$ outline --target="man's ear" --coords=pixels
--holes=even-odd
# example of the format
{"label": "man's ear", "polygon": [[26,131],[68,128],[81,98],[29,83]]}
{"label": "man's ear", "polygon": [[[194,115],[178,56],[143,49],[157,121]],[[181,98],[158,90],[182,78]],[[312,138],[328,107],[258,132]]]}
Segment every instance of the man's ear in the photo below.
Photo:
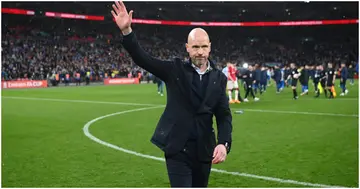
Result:
{"label": "man's ear", "polygon": [[189,52],[189,44],[187,42],[185,45],[187,52]]}
{"label": "man's ear", "polygon": [[211,52],[211,41],[209,44],[209,52]]}

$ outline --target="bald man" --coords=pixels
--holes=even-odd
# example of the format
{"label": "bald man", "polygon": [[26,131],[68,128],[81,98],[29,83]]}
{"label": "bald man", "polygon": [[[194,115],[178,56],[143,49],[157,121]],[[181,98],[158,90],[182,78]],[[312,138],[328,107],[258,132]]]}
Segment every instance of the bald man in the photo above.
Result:
{"label": "bald man", "polygon": [[[183,61],[178,58],[171,61],[163,61],[151,56],[141,48],[134,33],[131,28],[133,11],[128,12],[123,2],[116,1],[111,12],[116,21],[116,23],[123,35],[123,40],[122,45],[128,52],[136,64],[158,77],[165,82],[167,91],[167,103],[164,111],[159,121],[152,137],[151,142],[164,151],[169,179],[172,187],[207,187],[210,171],[212,164],[216,164],[224,162],[230,150],[232,139],[232,117],[226,93],[227,78],[221,71],[216,69],[209,57],[211,49],[211,45],[209,37],[207,33],[204,29],[198,28],[192,29],[187,38],[186,49],[189,55],[189,61]],[[213,116],[216,116],[217,128],[217,141],[215,137],[215,131],[213,128]]]}

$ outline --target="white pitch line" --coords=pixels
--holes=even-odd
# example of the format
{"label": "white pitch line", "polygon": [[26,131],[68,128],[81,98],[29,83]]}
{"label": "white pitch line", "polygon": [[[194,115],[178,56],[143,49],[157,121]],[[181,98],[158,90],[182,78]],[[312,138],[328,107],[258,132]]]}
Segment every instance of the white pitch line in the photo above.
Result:
{"label": "white pitch line", "polygon": [[11,99],[28,100],[32,100],[47,101],[62,102],[66,102],[83,103],[101,104],[105,104],[122,105],[140,106],[159,106],[159,104],[148,104],[136,103],[118,102],[102,101],[98,101],[80,100],[62,99],[44,98],[34,98],[22,97],[18,97],[2,96],[2,98]]}
{"label": "white pitch line", "polygon": [[[60,102],[64,102],[83,103],[102,104],[119,105],[140,106],[160,106],[164,107],[166,105],[156,104],[148,104],[136,103],[120,102],[100,101],[80,100],[62,99],[42,98],[36,98],[20,97],[2,96],[2,98],[8,99],[29,100],[49,101]],[[303,112],[291,111],[271,110],[251,109],[241,109],[247,111],[259,112],[280,113],[296,114],[315,115],[331,116],[352,117],[358,117],[358,115],[354,114],[339,114],[331,113],[311,112]]]}
{"label": "white pitch line", "polygon": [[135,109],[123,111],[99,117],[92,120],[85,124],[85,125],[83,128],[84,134],[92,140],[93,140],[98,143],[117,150],[137,156],[147,158],[156,160],[161,161],[166,161],[162,158],[160,158],[152,156],[139,153],[125,149],[109,143],[103,141],[97,138],[90,133],[89,130],[90,125],[99,120],[109,117],[122,114],[129,113],[133,112],[159,108],[163,106],[154,106],[156,107],[151,107]]}
{"label": "white pitch line", "polygon": [[305,112],[293,111],[289,111],[271,110],[253,109],[242,109],[240,110],[255,112],[275,113],[293,114],[298,114],[311,115],[315,115],[332,116],[349,117],[358,117],[358,115],[354,114],[341,114],[329,113],[311,112]]}
{"label": "white pitch line", "polygon": [[[343,98],[339,97],[335,99],[328,99],[324,97],[323,99],[322,97],[311,99],[307,98],[303,98],[299,97],[298,101],[304,101],[302,100],[311,101],[315,101],[322,100],[335,102],[338,101],[357,101],[360,99],[356,98]],[[291,98],[287,99],[280,99],[283,100],[294,101],[294,99],[290,99]]]}
{"label": "white pitch line", "polygon": [[[113,144],[111,144],[101,140],[93,135],[89,132],[89,127],[94,123],[102,119],[113,116],[123,114],[134,112],[147,110],[152,109],[163,107],[164,106],[156,106],[154,107],[150,107],[134,109],[118,112],[98,117],[86,123],[83,128],[83,131],[86,136],[92,140],[100,144],[119,151],[130,154],[140,157],[164,162],[166,160],[163,158],[157,157],[140,153],[117,146]],[[276,182],[283,183],[314,187],[333,188],[347,188],[343,186],[336,186],[314,183],[303,182],[299,181],[286,179],[276,178],[265,176],[236,172],[231,172],[224,170],[216,169],[212,168],[211,170],[214,172],[225,174],[229,174],[231,175],[245,177],[258,179]]]}

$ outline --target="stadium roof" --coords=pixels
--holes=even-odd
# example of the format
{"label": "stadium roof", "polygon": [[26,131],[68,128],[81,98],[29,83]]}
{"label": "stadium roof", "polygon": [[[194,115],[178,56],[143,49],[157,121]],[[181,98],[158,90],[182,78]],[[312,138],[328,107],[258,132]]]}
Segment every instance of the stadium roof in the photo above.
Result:
{"label": "stadium roof", "polygon": [[[134,10],[134,17],[139,18],[173,20],[204,21],[232,21],[236,22],[249,21],[278,21],[301,20],[345,19],[358,18],[358,2],[279,2],[225,2],[213,1],[211,2],[124,2],[129,10]],[[16,8],[29,9],[37,11],[48,11],[63,12],[79,14],[85,14],[102,15],[111,18],[110,10],[113,2],[83,2],[76,1],[72,2],[2,2],[2,7],[7,8]]]}

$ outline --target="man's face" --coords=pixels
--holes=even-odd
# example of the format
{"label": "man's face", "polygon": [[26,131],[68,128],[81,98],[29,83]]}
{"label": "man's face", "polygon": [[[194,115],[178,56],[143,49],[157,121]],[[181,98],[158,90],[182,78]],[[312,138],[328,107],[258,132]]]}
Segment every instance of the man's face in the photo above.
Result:
{"label": "man's face", "polygon": [[189,53],[189,57],[191,58],[192,63],[196,65],[196,66],[200,66],[206,64],[208,60],[209,55],[211,50],[211,44],[207,35],[208,34],[202,33],[195,33],[193,36],[189,37],[188,42],[186,45],[187,52]]}
{"label": "man's face", "polygon": [[332,64],[330,63],[328,63],[328,68],[332,68]]}
{"label": "man's face", "polygon": [[293,64],[290,64],[290,66],[293,70],[295,68],[295,64],[291,63]]}
{"label": "man's face", "polygon": [[345,64],[341,64],[341,67],[344,68],[345,66]]}

